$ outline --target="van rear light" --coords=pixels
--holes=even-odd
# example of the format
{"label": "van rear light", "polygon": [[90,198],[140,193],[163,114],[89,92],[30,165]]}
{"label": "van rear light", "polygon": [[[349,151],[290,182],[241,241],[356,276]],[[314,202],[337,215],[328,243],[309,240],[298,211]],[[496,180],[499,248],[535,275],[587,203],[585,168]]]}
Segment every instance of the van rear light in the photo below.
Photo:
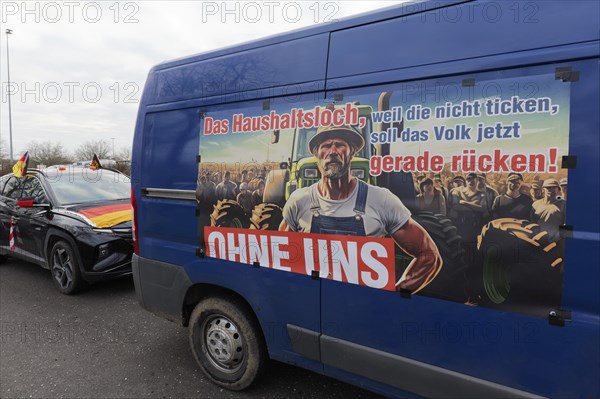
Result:
{"label": "van rear light", "polygon": [[139,242],[138,238],[137,209],[137,205],[133,187],[131,187],[131,202],[133,218],[133,241],[134,253],[139,256]]}

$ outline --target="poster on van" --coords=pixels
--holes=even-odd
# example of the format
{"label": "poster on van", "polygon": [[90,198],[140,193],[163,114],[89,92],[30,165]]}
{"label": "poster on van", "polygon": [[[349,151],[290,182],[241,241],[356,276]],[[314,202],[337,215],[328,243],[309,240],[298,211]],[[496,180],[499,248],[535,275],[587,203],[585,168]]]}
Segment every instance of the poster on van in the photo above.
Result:
{"label": "poster on van", "polygon": [[561,306],[564,246],[559,227],[565,223],[568,180],[567,170],[561,167],[562,156],[568,155],[570,86],[550,74],[494,80],[494,90],[482,83],[458,86],[462,94],[449,97],[450,83],[417,90],[400,85],[356,90],[346,94],[341,101],[294,101],[273,98],[269,103],[205,112],[201,123],[197,190],[199,239],[206,256],[380,289],[427,296],[461,303],[544,317]]}

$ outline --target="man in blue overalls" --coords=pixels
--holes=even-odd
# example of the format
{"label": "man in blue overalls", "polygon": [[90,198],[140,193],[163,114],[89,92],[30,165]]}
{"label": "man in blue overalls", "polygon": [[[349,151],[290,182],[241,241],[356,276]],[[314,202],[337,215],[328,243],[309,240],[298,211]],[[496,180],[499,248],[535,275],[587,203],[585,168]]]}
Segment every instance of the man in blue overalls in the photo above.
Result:
{"label": "man in blue overalls", "polygon": [[396,284],[396,288],[416,293],[430,283],[439,272],[442,265],[442,259],[435,244],[429,235],[411,216],[410,212],[398,198],[387,189],[370,185],[350,175],[351,158],[364,147],[365,142],[361,134],[351,126],[321,126],[308,144],[310,151],[317,158],[321,179],[310,187],[304,187],[293,192],[283,209],[284,220],[279,230],[323,234],[349,235],[383,237],[390,236],[403,251],[414,258]]}

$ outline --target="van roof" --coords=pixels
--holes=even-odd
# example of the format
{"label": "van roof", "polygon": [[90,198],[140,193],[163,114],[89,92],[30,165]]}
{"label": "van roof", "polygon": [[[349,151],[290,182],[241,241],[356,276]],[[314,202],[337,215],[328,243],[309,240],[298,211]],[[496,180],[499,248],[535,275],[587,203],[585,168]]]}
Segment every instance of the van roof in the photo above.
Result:
{"label": "van roof", "polygon": [[[413,80],[428,76],[438,76],[493,68],[503,68],[571,58],[581,58],[598,55],[597,42],[600,38],[599,3],[590,1],[552,2],[536,2],[535,15],[525,14],[524,10],[531,2],[496,2],[492,0],[440,1],[435,0],[406,3],[329,23],[322,24],[221,49],[165,62],[156,66],[150,71],[142,99],[142,106],[169,107],[176,105],[192,107],[262,98],[289,96],[291,91],[296,94],[368,85],[374,82]],[[521,11],[519,15],[514,14],[515,5]],[[473,36],[483,40],[472,41]]]}
{"label": "van roof", "polygon": [[152,70],[159,70],[204,60],[237,52],[270,45],[291,40],[315,35],[327,32],[342,30],[347,28],[395,18],[403,16],[444,7],[455,4],[471,2],[476,0],[417,0],[402,4],[386,7],[340,19],[333,22],[325,23],[276,34],[250,41],[175,59],[162,62],[155,66]]}

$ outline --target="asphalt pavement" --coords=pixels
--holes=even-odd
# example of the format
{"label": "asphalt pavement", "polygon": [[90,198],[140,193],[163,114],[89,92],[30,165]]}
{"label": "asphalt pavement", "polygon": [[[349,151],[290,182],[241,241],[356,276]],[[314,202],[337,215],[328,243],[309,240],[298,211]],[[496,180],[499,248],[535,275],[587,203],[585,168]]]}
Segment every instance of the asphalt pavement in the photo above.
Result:
{"label": "asphalt pavement", "polygon": [[294,397],[317,398],[377,398],[375,394],[315,373],[274,361],[258,384],[243,392],[231,392],[215,386],[201,373],[188,347],[187,330],[179,325],[162,319],[143,310],[137,303],[132,278],[125,278],[95,285],[75,296],[66,296],[57,292],[53,285],[48,271],[32,264],[13,260],[0,266],[0,398],[200,398],[279,398]]}

